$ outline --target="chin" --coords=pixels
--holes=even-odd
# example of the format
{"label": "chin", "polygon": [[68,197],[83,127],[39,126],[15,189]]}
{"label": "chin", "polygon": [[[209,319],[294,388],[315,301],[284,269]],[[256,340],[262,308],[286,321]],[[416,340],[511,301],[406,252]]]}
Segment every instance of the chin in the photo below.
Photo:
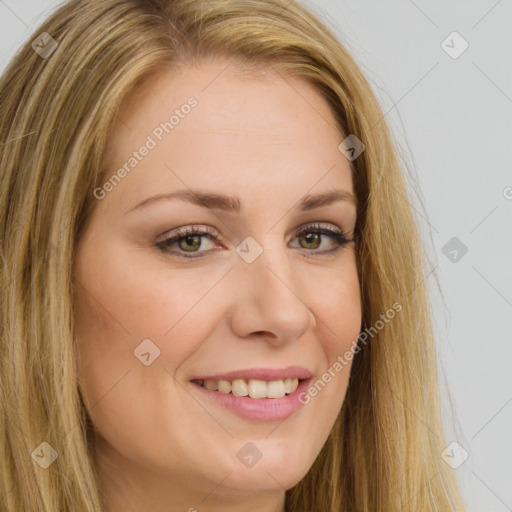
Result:
{"label": "chin", "polygon": [[[251,466],[245,466],[237,457],[231,467],[232,473],[228,479],[231,486],[239,490],[265,492],[275,492],[289,489],[302,480],[309,470],[314,460],[310,460],[310,455],[303,453],[299,450],[295,449],[285,450],[277,448],[263,448],[260,459]],[[248,448],[247,453],[252,452]],[[265,451],[269,452],[265,457]]]}
{"label": "chin", "polygon": [[271,466],[262,466],[258,468],[255,467],[250,470],[241,470],[238,468],[229,476],[225,483],[233,489],[243,492],[267,493],[281,492],[289,489],[296,485],[306,474],[310,467],[295,468],[284,472],[279,472],[277,467]]}

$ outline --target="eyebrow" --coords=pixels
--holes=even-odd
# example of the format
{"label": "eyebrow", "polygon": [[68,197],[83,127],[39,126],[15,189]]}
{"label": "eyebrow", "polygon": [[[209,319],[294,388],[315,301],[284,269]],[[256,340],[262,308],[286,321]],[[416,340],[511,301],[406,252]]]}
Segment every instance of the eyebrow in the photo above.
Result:
{"label": "eyebrow", "polygon": [[[239,198],[211,192],[207,191],[189,189],[176,191],[171,193],[155,195],[144,200],[131,209],[126,212],[129,213],[151,205],[162,200],[168,200],[179,199],[201,207],[239,213],[241,208],[241,204]],[[354,195],[346,190],[336,189],[331,191],[314,195],[307,195],[302,198],[298,205],[300,211],[307,211],[329,205],[335,202],[342,201],[349,202],[357,206],[357,201]]]}

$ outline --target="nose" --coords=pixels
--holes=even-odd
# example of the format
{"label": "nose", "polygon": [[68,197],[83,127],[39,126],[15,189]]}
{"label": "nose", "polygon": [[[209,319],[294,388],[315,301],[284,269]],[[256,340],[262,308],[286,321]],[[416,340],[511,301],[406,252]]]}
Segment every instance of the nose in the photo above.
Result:
{"label": "nose", "polygon": [[300,338],[309,330],[314,328],[316,324],[314,315],[308,306],[308,297],[304,296],[308,283],[295,272],[284,247],[271,246],[270,242],[258,258],[251,263],[247,263],[243,258],[237,257],[231,278],[235,281],[236,290],[233,294],[232,301],[231,328],[238,337],[246,338],[257,335],[274,344],[285,344]]}

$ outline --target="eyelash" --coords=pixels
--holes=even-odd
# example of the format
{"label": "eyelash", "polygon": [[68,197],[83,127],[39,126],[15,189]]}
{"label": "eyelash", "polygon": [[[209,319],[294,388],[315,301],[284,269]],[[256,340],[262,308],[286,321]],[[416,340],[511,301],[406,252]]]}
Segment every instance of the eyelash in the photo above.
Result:
{"label": "eyelash", "polygon": [[[200,253],[206,253],[210,251],[199,251],[195,253],[201,255],[190,255],[184,252],[178,251],[169,251],[168,248],[172,244],[192,235],[206,235],[213,241],[217,235],[216,231],[209,227],[204,226],[205,230],[200,230],[195,227],[189,227],[178,229],[175,235],[166,239],[157,242],[156,245],[160,250],[166,254],[176,254],[181,258],[191,259],[205,257]],[[343,230],[334,230],[326,228],[319,224],[312,224],[304,227],[297,232],[296,237],[306,234],[313,233],[328,236],[338,245],[332,249],[320,251],[313,249],[302,249],[305,251],[311,251],[319,253],[322,255],[335,253],[350,243],[355,241],[355,237],[350,239]]]}

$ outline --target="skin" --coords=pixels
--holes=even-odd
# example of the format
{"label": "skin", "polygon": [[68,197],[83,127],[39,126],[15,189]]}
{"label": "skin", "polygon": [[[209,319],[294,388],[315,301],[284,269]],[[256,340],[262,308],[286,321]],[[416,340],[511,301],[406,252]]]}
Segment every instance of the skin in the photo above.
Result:
{"label": "skin", "polygon": [[[303,479],[323,446],[341,408],[348,385],[351,363],[346,366],[319,394],[284,421],[264,422],[247,420],[200,397],[189,381],[195,376],[256,367],[277,368],[298,365],[312,370],[315,382],[357,338],[361,327],[361,299],[353,242],[331,254],[321,253],[338,245],[326,234],[313,241],[295,235],[302,225],[318,222],[352,236],[356,221],[356,206],[349,201],[339,201],[301,214],[296,205],[303,196],[338,189],[353,193],[350,164],[337,147],[344,138],[326,101],[309,83],[299,78],[283,78],[270,69],[260,77],[250,79],[219,59],[153,77],[130,96],[118,113],[118,121],[109,137],[106,158],[111,176],[171,113],[193,95],[199,103],[103,200],[97,200],[77,247],[74,269],[78,373],[80,389],[97,432],[95,462],[105,493],[108,512],[135,511],[142,512],[284,511],[285,491]],[[239,213],[203,208],[181,200],[162,200],[129,212],[135,205],[152,196],[190,188],[238,196],[242,208]],[[210,226],[219,234],[212,240],[204,236],[191,244],[203,257],[185,260],[187,245],[174,243],[165,254],[155,243],[177,227]],[[250,235],[264,250],[252,264],[243,260],[234,249]],[[133,353],[144,339],[150,339],[160,350],[160,356],[146,367]],[[241,463],[236,453],[249,441],[256,445],[263,456],[251,469]]]}

